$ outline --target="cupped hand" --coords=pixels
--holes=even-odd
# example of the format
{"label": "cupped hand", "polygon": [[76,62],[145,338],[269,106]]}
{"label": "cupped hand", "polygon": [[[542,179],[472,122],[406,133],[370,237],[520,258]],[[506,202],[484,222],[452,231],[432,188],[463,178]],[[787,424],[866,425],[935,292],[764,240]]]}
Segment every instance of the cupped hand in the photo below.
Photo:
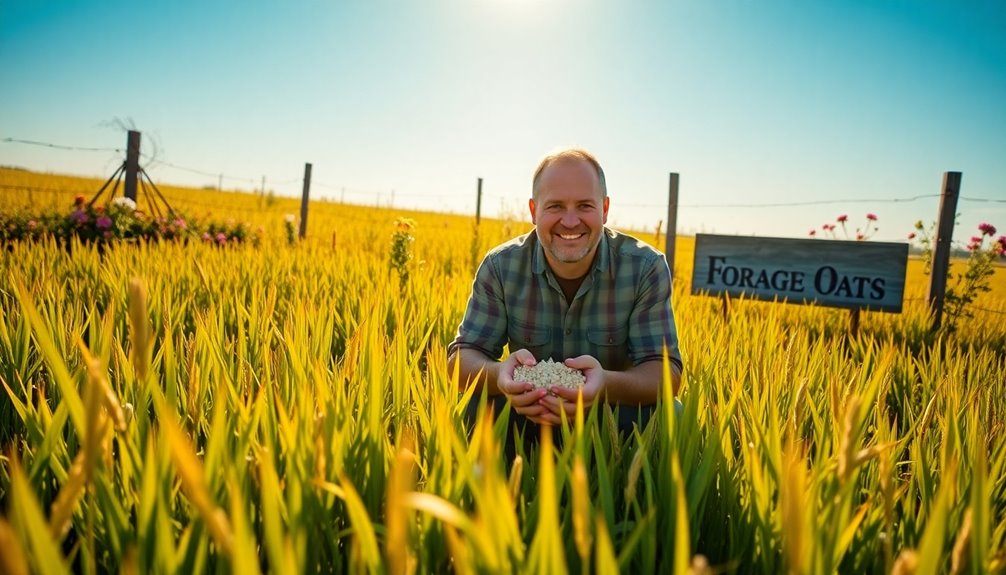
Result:
{"label": "cupped hand", "polygon": [[581,388],[568,388],[560,386],[549,387],[550,395],[543,398],[541,402],[556,419],[561,418],[561,412],[565,411],[567,420],[571,420],[575,416],[578,395],[582,394],[583,407],[585,411],[602,398],[605,387],[604,371],[597,359],[589,355],[583,355],[563,361],[567,367],[580,370],[585,375],[585,382]]}
{"label": "cupped hand", "polygon": [[497,387],[510,401],[511,405],[515,412],[539,424],[557,424],[559,419],[549,412],[548,408],[540,403],[540,400],[548,394],[546,389],[537,388],[528,382],[515,380],[514,375],[515,369],[519,366],[533,367],[537,362],[533,355],[527,349],[520,349],[510,354],[508,358],[502,362],[497,379]]}

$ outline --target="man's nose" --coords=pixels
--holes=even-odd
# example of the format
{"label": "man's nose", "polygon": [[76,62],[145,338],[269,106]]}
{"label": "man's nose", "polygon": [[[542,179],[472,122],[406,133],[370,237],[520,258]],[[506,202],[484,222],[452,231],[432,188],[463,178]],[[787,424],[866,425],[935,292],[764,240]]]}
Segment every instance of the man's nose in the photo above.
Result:
{"label": "man's nose", "polygon": [[561,220],[561,224],[565,227],[569,228],[573,228],[579,226],[580,220],[578,216],[574,210],[565,211]]}

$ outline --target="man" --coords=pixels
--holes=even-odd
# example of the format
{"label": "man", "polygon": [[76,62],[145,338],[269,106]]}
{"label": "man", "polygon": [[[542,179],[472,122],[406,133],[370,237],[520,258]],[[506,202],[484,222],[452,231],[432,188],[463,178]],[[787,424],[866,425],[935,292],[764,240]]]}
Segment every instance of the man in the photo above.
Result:
{"label": "man", "polygon": [[[450,367],[458,363],[462,385],[484,386],[498,411],[509,401],[520,425],[524,419],[545,425],[559,425],[563,409],[569,420],[575,413],[578,392],[582,394],[585,409],[600,401],[627,406],[652,406],[657,400],[663,380],[663,351],[665,344],[672,364],[672,389],[676,394],[680,385],[681,363],[671,302],[671,278],[663,255],[633,238],[605,228],[609,205],[603,170],[594,156],[582,149],[566,149],[545,157],[535,171],[529,207],[535,230],[492,249],[480,265],[458,334],[448,349]],[[553,387],[541,390],[514,378],[516,365],[531,366],[547,357],[583,372],[586,380],[581,390]],[[511,354],[500,362],[505,343]],[[632,426],[630,421],[621,421],[620,427]]]}

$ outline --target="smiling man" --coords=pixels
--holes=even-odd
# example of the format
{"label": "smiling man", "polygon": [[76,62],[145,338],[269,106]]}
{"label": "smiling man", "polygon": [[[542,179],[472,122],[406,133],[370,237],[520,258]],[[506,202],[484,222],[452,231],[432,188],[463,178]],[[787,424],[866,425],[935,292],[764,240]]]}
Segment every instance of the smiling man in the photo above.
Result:
{"label": "smiling man", "polygon": [[[672,388],[676,394],[680,384],[681,362],[671,302],[671,277],[662,254],[634,238],[605,228],[609,205],[603,170],[595,157],[583,149],[567,149],[546,156],[535,170],[529,207],[535,230],[492,249],[479,266],[463,320],[448,350],[451,367],[458,363],[462,385],[485,386],[497,411],[509,404],[518,415],[514,423],[559,424],[564,409],[568,418],[574,414],[578,391],[558,386],[542,389],[514,379],[514,368],[550,358],[582,371],[587,380],[581,390],[585,407],[601,401],[642,409],[621,409],[619,426],[629,430],[633,421],[645,422],[658,398],[663,379],[662,356],[665,345],[672,363]],[[469,407],[469,418],[474,419],[474,400]],[[502,359],[505,344],[512,353]]]}

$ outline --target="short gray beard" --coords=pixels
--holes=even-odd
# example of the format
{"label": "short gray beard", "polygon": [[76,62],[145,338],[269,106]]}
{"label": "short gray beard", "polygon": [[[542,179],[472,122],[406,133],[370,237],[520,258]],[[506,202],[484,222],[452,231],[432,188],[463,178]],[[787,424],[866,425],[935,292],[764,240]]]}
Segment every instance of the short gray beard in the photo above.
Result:
{"label": "short gray beard", "polygon": [[562,263],[577,263],[581,261],[591,253],[598,244],[600,238],[598,238],[598,242],[587,246],[582,253],[580,253],[574,258],[565,257],[560,254],[557,248],[553,245],[548,246],[548,250],[553,257],[558,261]]}

